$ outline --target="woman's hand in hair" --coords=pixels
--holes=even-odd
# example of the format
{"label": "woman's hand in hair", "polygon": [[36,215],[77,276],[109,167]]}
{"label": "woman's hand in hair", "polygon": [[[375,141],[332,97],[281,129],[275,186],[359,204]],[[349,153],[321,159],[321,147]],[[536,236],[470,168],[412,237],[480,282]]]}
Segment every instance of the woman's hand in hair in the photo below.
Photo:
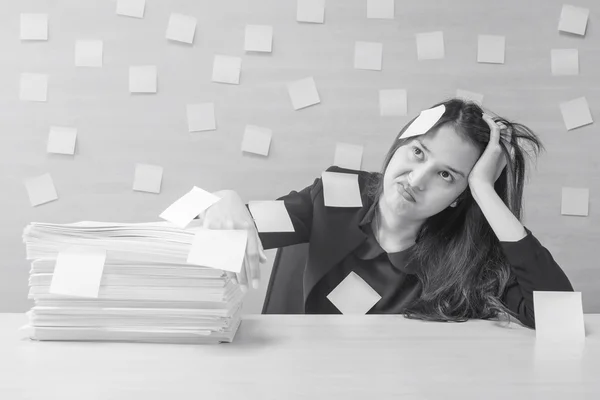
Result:
{"label": "woman's hand in hair", "polygon": [[197,217],[202,220],[203,228],[211,229],[234,230],[248,230],[248,238],[243,265],[240,274],[235,274],[227,271],[227,275],[235,281],[239,282],[244,290],[248,288],[250,282],[257,287],[260,276],[260,271],[259,264],[267,261],[266,257],[252,216],[246,206],[237,192],[230,190],[224,190],[213,193],[217,196],[222,198]]}
{"label": "woman's hand in hair", "polygon": [[502,150],[500,143],[500,138],[501,134],[506,135],[505,140],[510,144],[512,132],[504,124],[495,122],[492,117],[484,113],[482,117],[486,122],[490,128],[490,140],[485,150],[482,154],[469,174],[468,180],[471,187],[481,185],[493,186],[496,181],[507,164],[507,160]]}

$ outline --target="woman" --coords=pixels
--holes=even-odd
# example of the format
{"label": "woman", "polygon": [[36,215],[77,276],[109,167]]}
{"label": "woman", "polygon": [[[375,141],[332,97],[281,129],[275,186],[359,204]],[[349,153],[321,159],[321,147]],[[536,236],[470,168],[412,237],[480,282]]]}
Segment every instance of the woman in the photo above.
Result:
{"label": "woman", "polygon": [[341,313],[326,296],[353,271],[382,297],[368,313],[403,313],[405,317],[436,321],[465,321],[471,318],[491,318],[512,315],[525,325],[534,328],[533,291],[573,291],[572,285],[546,248],[520,223],[525,167],[526,144],[532,147],[536,156],[543,147],[533,132],[523,125],[488,116],[477,104],[452,98],[422,113],[440,112],[425,132],[416,132],[415,127],[424,123],[420,115],[403,128],[387,153],[380,174],[331,167],[327,171],[357,174],[363,205],[359,208],[324,207],[322,179],[317,179],[309,187],[282,197],[295,229],[293,233],[257,233],[251,216],[238,194],[232,191],[217,192],[222,199],[199,216],[205,227],[212,229],[246,229],[250,230],[245,269],[236,278],[244,287],[250,278],[255,286],[259,274],[258,263],[266,260],[262,249],[282,247],[302,242],[309,242],[309,254],[304,276],[304,307],[306,313]]}

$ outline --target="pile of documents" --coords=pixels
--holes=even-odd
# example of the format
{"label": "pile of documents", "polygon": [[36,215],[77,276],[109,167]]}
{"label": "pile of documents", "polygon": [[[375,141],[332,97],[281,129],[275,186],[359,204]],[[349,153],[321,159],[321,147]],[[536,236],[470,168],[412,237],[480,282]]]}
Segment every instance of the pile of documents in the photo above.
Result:
{"label": "pile of documents", "polygon": [[[199,220],[193,220],[184,229],[168,221],[123,224],[119,223],[83,222],[68,224],[30,223],[25,229],[23,235],[27,258],[31,263],[29,282],[29,297],[35,301],[34,306],[28,313],[29,323],[25,328],[31,339],[42,340],[125,341],[171,343],[208,343],[231,342],[240,324],[242,302],[244,294],[238,285],[232,282],[225,270],[190,262],[193,250],[204,255],[201,244],[214,245],[214,241],[202,241],[203,234],[220,232],[201,228]],[[236,259],[242,264],[246,237],[242,233],[241,258]],[[224,262],[238,262],[231,259],[231,254],[224,254]],[[199,241],[203,242],[194,248],[193,243]],[[239,271],[241,264],[231,270]]]}

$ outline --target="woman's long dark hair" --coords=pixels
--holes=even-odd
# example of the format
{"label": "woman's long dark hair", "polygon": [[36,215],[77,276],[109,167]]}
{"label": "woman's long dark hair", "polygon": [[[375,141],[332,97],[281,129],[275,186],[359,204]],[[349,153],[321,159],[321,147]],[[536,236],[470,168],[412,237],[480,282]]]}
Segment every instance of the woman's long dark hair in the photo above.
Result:
{"label": "woman's long dark hair", "polygon": [[[464,322],[471,318],[489,319],[504,316],[510,322],[508,315],[517,317],[500,299],[511,279],[511,268],[506,259],[497,238],[468,188],[459,196],[457,207],[448,207],[425,221],[418,232],[415,244],[412,248],[410,262],[415,262],[423,268],[416,268],[416,274],[422,285],[422,291],[419,297],[404,310],[404,317],[421,320]],[[495,122],[502,122],[512,130],[511,146],[515,149],[513,157],[494,184],[494,189],[516,218],[521,220],[523,191],[525,174],[525,154],[530,155],[526,148],[528,144],[536,156],[544,149],[539,139],[528,127],[499,117],[494,117]],[[457,133],[473,144],[483,153],[490,139],[490,128],[482,118],[482,108],[475,103],[455,98],[436,104],[431,108],[444,104],[446,109],[442,117],[430,130],[446,124],[454,128]],[[383,174],[396,150],[413,139],[398,139],[413,121],[410,121],[399,133],[384,159],[381,173],[375,174],[369,185],[369,194],[377,204],[383,191]],[[503,133],[500,142],[505,156],[511,153],[505,142],[506,138]]]}

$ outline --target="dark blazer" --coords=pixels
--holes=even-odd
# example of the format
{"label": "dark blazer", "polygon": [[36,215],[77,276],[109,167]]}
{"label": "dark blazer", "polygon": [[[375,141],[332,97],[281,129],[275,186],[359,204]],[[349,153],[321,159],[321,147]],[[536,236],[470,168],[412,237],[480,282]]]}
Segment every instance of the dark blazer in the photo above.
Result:
{"label": "dark blazer", "polygon": [[[283,200],[296,232],[258,233],[264,249],[279,248],[301,243],[309,242],[308,258],[303,273],[303,299],[305,304],[316,284],[335,266],[358,247],[368,236],[360,229],[359,224],[369,209],[372,202],[368,197],[365,190],[370,173],[346,169],[333,166],[326,171],[358,174],[358,181],[364,207],[349,208],[335,207],[325,207],[321,177],[317,178],[313,184],[300,191],[293,191],[277,200]],[[537,240],[526,227],[528,235],[518,242],[500,242],[515,275],[512,283],[507,289],[503,300],[509,308],[519,314],[519,320],[529,326],[534,326],[533,303],[533,290],[574,291],[569,280],[547,250]]]}

